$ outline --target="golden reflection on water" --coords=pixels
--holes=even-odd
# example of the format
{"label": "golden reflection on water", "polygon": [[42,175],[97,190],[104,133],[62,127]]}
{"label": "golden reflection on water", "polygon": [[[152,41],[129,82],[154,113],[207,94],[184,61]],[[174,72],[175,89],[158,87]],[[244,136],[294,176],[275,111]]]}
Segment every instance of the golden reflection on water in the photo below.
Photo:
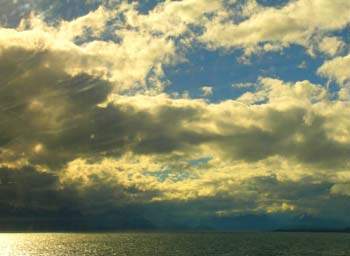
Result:
{"label": "golden reflection on water", "polygon": [[0,256],[96,256],[195,256],[214,255],[237,256],[289,256],[293,255],[308,256],[317,256],[321,255],[334,256],[350,256],[350,234],[322,233],[17,233],[0,234]]}
{"label": "golden reflection on water", "polygon": [[120,255],[120,250],[122,241],[125,241],[125,236],[129,236],[127,234],[123,235],[113,234],[96,234],[88,233],[84,234],[72,233],[8,233],[4,234],[0,234],[0,256],[71,256],[78,255]]}
{"label": "golden reflection on water", "polygon": [[[149,255],[155,255],[154,250],[158,247],[155,243],[153,246],[148,243],[151,241],[142,234],[120,233],[8,233],[0,234],[0,256],[75,256],[87,255],[98,256],[106,255],[110,256],[117,255],[141,255],[145,252]],[[157,239],[152,241],[158,241],[158,237]]]}
{"label": "golden reflection on water", "polygon": [[[0,235],[0,256],[54,256],[61,255],[65,256],[78,255],[97,255],[97,248],[87,246],[83,246],[90,241],[96,240],[94,235],[85,234],[66,234],[62,233],[58,234],[52,233],[5,233]],[[103,247],[99,248],[103,250]],[[102,239],[104,239],[102,235]]]}
{"label": "golden reflection on water", "polygon": [[[131,249],[135,243],[134,235],[125,233],[124,234],[102,233],[19,233],[0,233],[0,256],[73,256],[90,255],[95,256],[106,255],[110,256],[117,255],[142,255],[136,252],[137,253],[128,254],[127,250]],[[144,242],[140,249],[146,245]],[[138,238],[143,238],[141,234]]]}
{"label": "golden reflection on water", "polygon": [[4,234],[0,234],[0,256],[18,256],[51,255],[49,254],[43,254],[46,248],[50,243],[50,240],[54,239],[52,235],[48,234],[35,234],[27,233],[29,234],[15,233],[8,233]]}

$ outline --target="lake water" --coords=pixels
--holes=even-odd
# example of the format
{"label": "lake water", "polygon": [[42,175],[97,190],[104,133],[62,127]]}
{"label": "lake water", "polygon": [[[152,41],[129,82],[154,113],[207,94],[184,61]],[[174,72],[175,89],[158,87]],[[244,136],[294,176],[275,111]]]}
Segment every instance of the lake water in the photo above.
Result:
{"label": "lake water", "polygon": [[262,255],[266,256],[283,255],[289,256],[300,255],[310,256],[315,255],[339,255],[350,256],[350,234],[326,233],[183,233],[92,233],[80,234],[50,233],[24,233],[19,234],[0,234],[0,256],[62,256],[79,255],[108,256],[112,255],[125,256],[155,256],[159,255],[163,256],[174,255],[203,256],[208,255],[257,256]]}

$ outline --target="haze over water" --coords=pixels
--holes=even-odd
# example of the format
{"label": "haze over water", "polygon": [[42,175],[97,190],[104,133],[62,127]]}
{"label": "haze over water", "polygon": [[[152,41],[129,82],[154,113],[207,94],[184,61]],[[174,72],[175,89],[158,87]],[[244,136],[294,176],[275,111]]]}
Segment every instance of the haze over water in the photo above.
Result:
{"label": "haze over water", "polygon": [[164,256],[181,255],[196,256],[215,255],[250,256],[299,255],[311,256],[316,255],[333,256],[350,255],[350,234],[332,233],[76,233],[72,234],[64,233],[24,233],[20,234],[0,234],[0,256],[56,256],[87,255],[100,256],[104,255],[137,256],[151,256],[160,255]]}

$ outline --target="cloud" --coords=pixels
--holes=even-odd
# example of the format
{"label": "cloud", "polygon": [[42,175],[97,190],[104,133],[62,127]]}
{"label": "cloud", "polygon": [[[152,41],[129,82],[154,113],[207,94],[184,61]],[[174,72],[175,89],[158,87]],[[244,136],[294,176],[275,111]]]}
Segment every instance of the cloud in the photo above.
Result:
{"label": "cloud", "polygon": [[255,85],[255,83],[249,82],[240,82],[242,83],[238,83],[232,84],[233,89],[234,88],[239,88],[237,89],[245,88],[254,87]]}
{"label": "cloud", "polygon": [[[327,179],[346,169],[349,165],[348,156],[350,152],[349,121],[348,112],[349,102],[328,100],[326,89],[307,81],[288,83],[276,79],[261,78],[251,96],[251,101],[246,101],[244,95],[237,99],[214,103],[199,99],[183,98],[174,99],[166,94],[150,95],[122,95],[113,93],[113,86],[110,82],[84,74],[70,75],[61,64],[54,61],[50,51],[35,52],[17,47],[3,50],[0,61],[0,69],[3,81],[1,88],[1,130],[2,162],[4,167],[18,169],[26,165],[33,166],[42,173],[53,174],[58,185],[52,189],[60,194],[60,190],[77,192],[83,212],[93,208],[94,202],[98,202],[98,208],[107,209],[109,204],[115,207],[127,207],[128,203],[147,206],[159,202],[198,202],[203,200],[214,207],[205,214],[251,212],[296,211],[318,212],[317,207],[286,196],[283,192],[287,185],[274,188],[280,190],[280,194],[272,199],[256,196],[265,189],[264,183],[258,182],[252,188],[249,184],[259,177],[278,175],[277,183],[299,182],[309,176],[305,186],[321,181],[328,188]],[[239,202],[234,209],[222,209],[222,205],[215,206],[218,200]],[[209,162],[195,166],[191,165],[191,160],[209,157]],[[48,204],[38,198],[38,204],[47,209]],[[42,184],[49,183],[45,179]]]}
{"label": "cloud", "polygon": [[330,56],[334,56],[340,52],[345,48],[345,44],[340,38],[334,37],[324,37],[320,43],[319,48],[320,51]]}
{"label": "cloud", "polygon": [[[193,99],[189,97],[173,97],[164,91],[167,77],[163,67],[186,61],[186,52],[197,46],[232,49],[242,48],[246,53],[260,51],[277,51],[292,44],[299,44],[308,48],[313,46],[332,57],[341,52],[342,44],[339,38],[328,36],[328,32],[342,28],[349,22],[347,13],[348,1],[294,1],[280,7],[262,7],[252,0],[239,11],[228,6],[238,7],[234,1],[209,1],[187,0],[162,2],[147,13],[141,13],[135,3],[119,3],[114,10],[106,7],[91,8],[81,16],[73,14],[68,18],[54,22],[31,15],[16,28],[0,28],[0,174],[3,209],[21,207],[32,213],[37,209],[58,218],[64,209],[72,213],[69,217],[86,219],[103,226],[97,219],[117,220],[121,223],[138,219],[143,226],[148,225],[144,217],[163,208],[166,215],[174,208],[174,215],[203,216],[227,216],[245,213],[306,213],[332,216],[346,220],[348,207],[343,206],[338,212],[329,210],[330,206],[342,206],[349,194],[345,187],[348,182],[343,181],[350,165],[350,124],[349,101],[345,94],[348,82],[348,56],[338,57],[326,61],[318,70],[318,74],[337,81],[342,87],[340,97],[334,97],[327,87],[306,80],[290,82],[268,77],[261,77],[254,83],[237,82],[232,86],[245,92],[239,97],[214,103],[204,99]],[[211,95],[215,87],[206,86],[199,88],[205,97]],[[151,219],[156,222],[158,215]]]}
{"label": "cloud", "polygon": [[[132,5],[121,5],[115,10],[108,10],[102,7],[71,21],[62,21],[55,25],[49,25],[35,15],[23,21],[18,29],[1,29],[1,48],[5,50],[18,47],[29,51],[40,52],[46,51],[51,53],[49,57],[59,64],[63,64],[64,71],[71,75],[75,75],[83,72],[96,77],[101,77],[119,86],[114,90],[128,90],[132,88],[144,88],[148,86],[158,89],[162,89],[162,85],[158,81],[163,76],[162,65],[174,63],[180,59],[175,55],[176,51],[173,41],[164,37],[154,36],[151,31],[139,32],[135,30],[118,29],[111,26],[107,27],[107,23],[123,13],[125,8],[132,8]],[[110,40],[103,40],[104,33],[118,40],[114,42]],[[118,31],[118,35],[113,34]]]}
{"label": "cloud", "polygon": [[337,195],[350,196],[349,184],[336,184],[334,185],[333,185],[331,189],[331,193]]}
{"label": "cloud", "polygon": [[52,174],[38,171],[34,168],[30,166],[26,166],[16,170],[2,167],[0,170],[1,190],[2,192],[0,202],[8,204],[12,207],[37,207],[41,205],[45,205],[49,208],[54,206],[55,202],[52,201],[52,195],[56,193],[55,191],[58,180],[56,176]]}
{"label": "cloud", "polygon": [[[142,207],[139,205],[134,205],[130,202],[122,201],[123,195],[118,195],[121,189],[113,189],[100,187],[86,191],[79,191],[73,186],[62,188],[57,174],[41,171],[32,166],[26,166],[15,169],[0,167],[0,189],[1,193],[0,200],[0,222],[3,230],[38,230],[42,231],[55,230],[100,230],[117,229],[121,230],[126,229],[153,229],[156,227],[142,216]],[[106,198],[110,198],[112,192],[114,196],[112,201]]]}
{"label": "cloud", "polygon": [[199,25],[203,22],[209,20],[207,16],[221,10],[224,6],[223,1],[213,0],[215,1],[204,0],[200,1],[196,0],[187,0],[183,1],[165,1],[158,4],[155,8],[145,15],[138,14],[135,10],[131,9],[126,13],[127,23],[134,27],[139,27],[143,30],[150,30],[156,32],[165,34],[167,36],[179,36],[189,32],[189,25]]}
{"label": "cloud", "polygon": [[16,27],[22,18],[26,17],[29,15],[30,11],[30,6],[29,4],[24,2],[25,1],[17,1],[3,0],[5,1],[1,1],[2,9],[1,7],[0,14],[0,25],[4,27]]}
{"label": "cloud", "polygon": [[[16,48],[3,50],[1,71],[4,80],[1,97],[2,121],[1,146],[7,151],[3,153],[3,163],[13,163],[35,165],[44,170],[57,173],[62,188],[78,190],[84,198],[93,197],[92,193],[97,193],[100,202],[107,206],[114,199],[118,203],[129,202],[132,197],[135,203],[146,204],[159,201],[196,200],[203,198],[235,196],[236,200],[255,201],[252,211],[286,209],[285,205],[295,205],[295,210],[303,207],[282,197],[278,207],[274,202],[264,204],[251,198],[255,191],[231,190],[231,186],[236,186],[257,176],[274,175],[282,168],[286,180],[295,179],[299,180],[306,175],[314,176],[317,169],[327,172],[332,169],[342,170],[348,166],[348,156],[350,152],[348,128],[350,119],[347,114],[348,102],[328,101],[326,89],[307,81],[288,83],[276,79],[262,78],[258,81],[255,92],[251,92],[251,100],[247,102],[245,94],[236,100],[229,100],[218,103],[211,103],[198,99],[182,98],[174,99],[165,94],[154,95],[123,95],[112,93],[113,85],[106,81],[83,74],[72,76],[60,65],[50,65],[50,51],[39,53]],[[195,167],[190,164],[191,160],[210,156],[209,163]],[[271,162],[276,164],[286,162],[286,166],[269,169]],[[22,152],[21,156],[13,157],[14,152]],[[158,178],[164,172],[164,181]],[[309,168],[310,172],[301,173]],[[242,211],[243,207],[235,210]]]}
{"label": "cloud", "polygon": [[333,59],[327,61],[318,69],[318,73],[322,76],[328,77],[328,78],[336,80],[340,85],[346,85],[349,81],[350,78],[349,73],[350,55],[342,57],[337,57]]}
{"label": "cloud", "polygon": [[206,97],[207,96],[211,95],[213,92],[213,88],[209,86],[204,86],[200,88],[201,92],[202,92],[202,96]]}
{"label": "cloud", "polygon": [[[280,8],[273,7],[257,8],[255,3],[247,18],[237,22],[233,22],[227,19],[223,19],[219,16],[205,24],[205,33],[198,38],[211,49],[223,48],[228,50],[240,48],[249,49],[261,45],[265,51],[270,49],[265,47],[267,44],[274,43],[278,47],[287,47],[292,44],[297,44],[306,47],[312,54],[314,41],[318,42],[318,36],[322,36],[325,33],[345,28],[349,21],[349,3],[343,0],[339,0],[330,2],[326,0],[301,0],[293,1]],[[252,5],[252,1],[248,1],[247,8]],[[325,42],[321,46],[324,51]]]}
{"label": "cloud", "polygon": [[350,97],[350,80],[349,71],[350,57],[348,54],[347,56],[341,57],[337,57],[333,59],[324,62],[322,66],[317,70],[317,73],[321,76],[328,78],[331,82],[333,80],[337,82],[340,87],[340,89],[338,93],[337,94],[339,99],[342,100],[348,101]]}

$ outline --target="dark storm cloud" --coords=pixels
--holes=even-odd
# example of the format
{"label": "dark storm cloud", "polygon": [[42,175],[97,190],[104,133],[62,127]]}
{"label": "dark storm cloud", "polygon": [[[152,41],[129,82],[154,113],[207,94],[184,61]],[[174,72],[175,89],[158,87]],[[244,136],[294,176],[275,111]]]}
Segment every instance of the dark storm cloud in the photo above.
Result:
{"label": "dark storm cloud", "polygon": [[[62,165],[78,157],[113,155],[118,156],[128,151],[132,151],[139,154],[159,154],[170,153],[176,150],[187,152],[193,150],[193,147],[210,142],[224,154],[234,159],[241,159],[254,162],[271,156],[278,155],[302,162],[330,167],[345,164],[350,153],[350,145],[332,140],[328,135],[324,124],[327,119],[314,112],[312,122],[308,124],[304,121],[310,110],[296,107],[281,111],[266,107],[263,118],[264,128],[256,126],[246,127],[234,122],[225,123],[217,122],[218,127],[225,129],[224,133],[218,134],[209,130],[197,130],[184,123],[198,123],[207,122],[202,118],[211,105],[205,105],[200,108],[193,105],[169,106],[165,103],[154,104],[155,114],[145,109],[139,109],[131,104],[114,102],[102,107],[96,106],[106,100],[113,87],[109,82],[83,74],[72,76],[64,72],[64,64],[57,61],[50,50],[32,51],[15,48],[7,48],[0,56],[1,91],[0,98],[1,119],[0,126],[0,142],[1,146],[23,154],[33,162],[54,166]],[[302,136],[302,141],[295,140],[296,136]],[[211,120],[217,120],[214,115]]]}
{"label": "dark storm cloud", "polygon": [[[277,177],[271,176],[269,177],[259,177],[249,180],[243,184],[249,190],[254,191],[258,194],[265,195],[257,200],[262,202],[257,205],[265,205],[267,206],[277,202],[284,202],[295,206],[295,211],[289,211],[298,214],[305,214],[311,216],[333,220],[333,224],[336,224],[349,225],[350,221],[347,213],[350,208],[348,205],[348,197],[334,195],[330,197],[329,192],[334,184],[326,179],[323,181],[315,181],[313,176],[295,181],[289,180],[278,180]],[[324,226],[328,225],[325,221]],[[319,226],[323,224],[322,223],[318,223]],[[308,225],[307,222],[303,225]]]}
{"label": "dark storm cloud", "polygon": [[[11,168],[5,167],[0,167],[0,188],[1,190],[0,203],[15,208],[32,209],[30,208],[47,209],[74,208],[78,209],[84,213],[96,213],[105,211],[106,209],[123,206],[127,205],[126,194],[120,186],[110,187],[96,187],[88,191],[80,191],[73,183],[70,187],[61,188],[60,183],[59,176],[54,173],[45,172],[38,170],[32,166],[20,166]],[[113,202],[110,201],[112,194]]]}
{"label": "dark storm cloud", "polygon": [[0,188],[1,192],[0,199],[1,204],[8,204],[13,207],[26,207],[30,206],[37,207],[44,205],[49,208],[55,206],[57,203],[56,191],[58,183],[58,178],[54,175],[47,173],[39,172],[34,168],[30,166],[25,166],[17,169],[13,169],[4,167],[0,168],[0,182],[1,180]]}
{"label": "dark storm cloud", "polygon": [[[0,57],[1,90],[0,101],[1,117],[0,128],[1,132],[0,139],[1,146],[18,152],[22,152],[34,160],[48,158],[47,161],[54,163],[62,159],[74,157],[77,153],[86,151],[86,148],[91,147],[89,143],[90,135],[87,130],[94,126],[84,127],[90,123],[90,111],[96,110],[96,104],[104,100],[112,88],[108,83],[83,74],[73,77],[66,74],[62,69],[63,63],[58,63],[50,58],[50,51],[28,51],[16,48],[11,48],[3,51]],[[35,145],[42,145],[42,155],[36,155]],[[70,147],[76,145],[76,149]]]}
{"label": "dark storm cloud", "polygon": [[[134,204],[128,203],[124,197],[122,191],[116,192],[109,189],[100,187],[85,193],[76,189],[74,186],[63,189],[59,187],[59,180],[57,176],[53,174],[40,171],[31,166],[23,166],[25,167],[12,168],[0,167],[0,225],[2,230],[97,230],[120,229],[152,229],[156,227],[142,216],[143,211],[142,206]],[[112,194],[113,201],[110,200]],[[116,196],[118,192],[120,195]]]}
{"label": "dark storm cloud", "polygon": [[56,61],[49,50],[37,51],[30,51],[17,48],[10,48],[3,51],[0,57],[1,90],[0,101],[1,116],[0,129],[0,146],[17,152],[21,152],[34,163],[39,163],[51,166],[57,166],[80,156],[103,153],[120,155],[129,149],[139,153],[167,153],[191,144],[197,144],[203,142],[206,136],[188,129],[182,129],[182,122],[191,119],[200,117],[200,113],[196,109],[184,108],[169,108],[165,106],[155,117],[146,111],[141,111],[129,106],[114,104],[109,104],[105,107],[98,107],[97,104],[105,101],[112,88],[108,82],[83,74],[71,76],[63,71],[64,64]]}
{"label": "dark storm cloud", "polygon": [[[325,127],[326,118],[316,113],[313,114],[313,121],[309,124],[304,121],[309,113],[308,109],[296,107],[282,111],[275,110],[272,108],[267,110],[264,116],[265,129],[257,126],[248,128],[231,125],[232,132],[213,140],[218,144],[223,153],[233,158],[244,159],[249,162],[256,161],[272,156],[278,155],[283,157],[295,159],[300,162],[305,163],[319,165],[329,168],[337,166],[342,166],[347,162],[350,151],[350,144],[335,141],[327,135],[327,131]],[[301,138],[299,141],[298,136]]]}
{"label": "dark storm cloud", "polygon": [[[327,181],[321,182],[316,182],[311,178],[305,178],[297,181],[285,180],[279,180],[274,176],[266,176],[264,177],[255,177],[233,185],[226,188],[231,192],[236,191],[236,193],[229,195],[227,191],[219,192],[212,196],[204,196],[184,201],[173,200],[147,204],[145,206],[145,214],[149,219],[162,226],[176,229],[185,226],[194,228],[194,229],[230,231],[235,230],[270,230],[283,227],[304,226],[317,228],[324,227],[343,227],[350,224],[347,212],[349,210],[348,203],[348,198],[339,196],[329,197],[329,191],[333,184]],[[223,187],[224,180],[220,183],[215,185]]]}

